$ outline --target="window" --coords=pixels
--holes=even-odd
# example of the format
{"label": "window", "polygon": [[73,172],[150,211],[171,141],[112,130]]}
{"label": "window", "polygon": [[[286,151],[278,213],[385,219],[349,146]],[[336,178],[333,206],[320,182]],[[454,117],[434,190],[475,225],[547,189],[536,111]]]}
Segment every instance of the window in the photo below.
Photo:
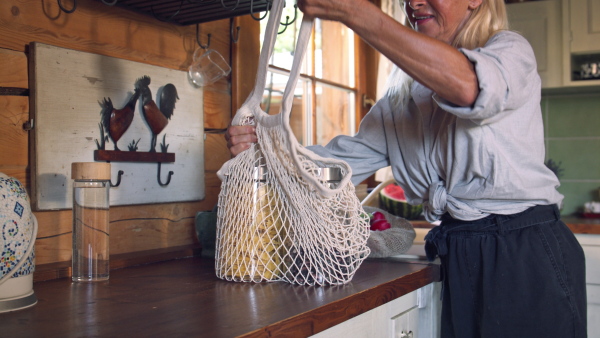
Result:
{"label": "window", "polygon": [[[314,27],[301,70],[301,72],[295,92],[290,120],[290,124],[298,141],[305,146],[315,144],[324,145],[335,136],[340,134],[353,135],[356,130],[356,118],[358,114],[356,104],[357,90],[355,68],[355,37],[353,32],[341,23],[317,20]],[[263,99],[263,109],[270,114],[279,114],[281,98],[290,73],[302,13],[288,4],[284,9],[283,19],[288,15],[291,21],[297,14],[297,19],[289,26],[280,25],[280,31],[270,63],[266,87]],[[261,41],[266,24],[266,20],[261,20]]]}

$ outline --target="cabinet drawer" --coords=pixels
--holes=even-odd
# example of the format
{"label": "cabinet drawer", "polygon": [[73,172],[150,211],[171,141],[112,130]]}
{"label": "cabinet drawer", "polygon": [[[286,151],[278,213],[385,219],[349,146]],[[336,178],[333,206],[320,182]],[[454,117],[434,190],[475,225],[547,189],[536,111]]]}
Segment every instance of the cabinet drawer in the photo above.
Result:
{"label": "cabinet drawer", "polygon": [[[417,309],[417,291],[412,292],[351,319],[312,336],[310,338],[335,338],[339,337],[350,338],[368,338],[391,337],[393,328],[390,324],[390,322],[413,309]],[[417,328],[403,327],[403,329],[415,331]],[[418,313],[414,313],[415,320]]]}
{"label": "cabinet drawer", "polygon": [[582,246],[585,253],[586,263],[586,282],[589,284],[600,284],[600,236],[596,235],[579,235],[575,235]]}
{"label": "cabinet drawer", "polygon": [[587,287],[587,309],[588,331],[588,337],[597,337],[598,332],[600,332],[600,285],[588,284]]}

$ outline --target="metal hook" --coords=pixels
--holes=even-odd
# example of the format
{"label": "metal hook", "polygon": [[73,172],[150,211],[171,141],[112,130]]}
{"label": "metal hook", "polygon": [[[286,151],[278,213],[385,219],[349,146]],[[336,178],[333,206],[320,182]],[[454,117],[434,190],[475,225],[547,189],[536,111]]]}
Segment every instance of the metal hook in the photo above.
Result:
{"label": "metal hook", "polygon": [[235,10],[239,5],[240,1],[241,0],[237,0],[235,6],[232,8],[231,9],[226,6],[224,2],[224,0],[221,0],[222,7],[225,9],[227,9],[231,11]]}
{"label": "metal hook", "polygon": [[298,12],[297,4],[295,4],[294,7],[294,17],[292,21],[290,23],[289,18],[289,16],[286,16],[286,23],[281,23],[280,21],[280,25],[283,25],[284,27],[282,31],[278,32],[278,34],[281,34],[285,32],[288,26],[292,24],[296,21],[297,17],[297,10]]}
{"label": "metal hook", "polygon": [[168,22],[172,19],[177,15],[178,15],[181,10],[182,6],[183,6],[184,0],[181,0],[179,7],[176,12],[172,14],[169,18],[165,19],[163,19],[157,16],[154,11],[153,6],[152,4],[151,8],[151,12],[155,19],[160,20],[158,21]]}
{"label": "metal hook", "polygon": [[76,10],[77,6],[77,0],[73,0],[73,5],[72,9],[68,10],[62,5],[62,0],[57,0],[58,5],[62,11],[64,11],[66,13],[72,13]]}
{"label": "metal hook", "polygon": [[160,186],[165,186],[169,184],[171,180],[171,176],[175,173],[173,171],[169,171],[166,183],[162,183],[161,178],[161,162],[158,162],[158,168],[157,179]]}
{"label": "metal hook", "polygon": [[254,0],[251,0],[250,3],[250,15],[254,20],[259,21],[263,20],[268,14],[268,13],[270,9],[271,1],[269,0],[267,0],[267,10],[266,8],[265,13],[262,17],[258,17],[258,18],[253,15],[254,11],[253,10],[253,6]]}
{"label": "metal hook", "polygon": [[124,171],[123,170],[119,170],[116,184],[113,184],[111,179],[110,184],[110,186],[113,187],[117,187],[119,186],[121,182],[121,178],[124,173]]}
{"label": "metal hook", "polygon": [[239,40],[239,34],[241,27],[239,26],[236,27],[236,30],[237,34],[234,34],[234,20],[233,17],[230,21],[230,33],[231,39],[233,43],[237,43]]}
{"label": "metal hook", "polygon": [[113,6],[117,4],[118,0],[114,0],[111,2],[109,2],[105,0],[101,0],[104,4],[109,6]]}
{"label": "metal hook", "polygon": [[204,45],[200,42],[199,35],[199,24],[196,24],[196,40],[199,46],[203,49],[208,49],[210,45],[211,35],[209,32],[207,35],[207,43],[208,44]]}

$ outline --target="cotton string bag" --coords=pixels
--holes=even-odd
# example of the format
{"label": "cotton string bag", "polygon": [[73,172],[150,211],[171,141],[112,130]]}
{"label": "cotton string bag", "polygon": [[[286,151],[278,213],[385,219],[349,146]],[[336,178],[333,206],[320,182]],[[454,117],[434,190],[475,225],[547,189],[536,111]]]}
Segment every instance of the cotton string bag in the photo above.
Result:
{"label": "cotton string bag", "polygon": [[[300,66],[313,25],[313,20],[304,18],[301,25],[290,77],[285,89],[280,112],[271,116],[261,109],[260,104],[265,86],[268,62],[273,49],[283,7],[284,0],[274,0],[271,9],[260,56],[255,88],[232,120],[233,125],[255,124],[259,142],[225,163],[218,173],[222,183],[218,202],[215,268],[217,277],[231,281],[248,282],[281,281],[303,285],[336,285],[348,283],[370,251],[366,244],[369,235],[368,219],[364,217],[363,210],[350,181],[351,169],[344,161],[320,157],[299,144],[289,125],[293,94],[298,79]],[[342,175],[338,184],[332,184],[323,173],[336,170]]]}

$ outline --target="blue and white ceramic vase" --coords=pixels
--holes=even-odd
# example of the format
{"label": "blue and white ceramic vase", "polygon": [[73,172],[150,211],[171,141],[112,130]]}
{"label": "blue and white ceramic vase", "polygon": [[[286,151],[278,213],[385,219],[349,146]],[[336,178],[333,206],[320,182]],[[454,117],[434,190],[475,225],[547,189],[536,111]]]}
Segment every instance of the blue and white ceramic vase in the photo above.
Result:
{"label": "blue and white ceramic vase", "polygon": [[32,306],[38,302],[33,291],[33,274],[35,267],[34,241],[37,235],[37,221],[31,210],[28,195],[22,184],[16,179],[0,173],[0,247],[1,251],[0,262],[0,313],[22,309]]}

